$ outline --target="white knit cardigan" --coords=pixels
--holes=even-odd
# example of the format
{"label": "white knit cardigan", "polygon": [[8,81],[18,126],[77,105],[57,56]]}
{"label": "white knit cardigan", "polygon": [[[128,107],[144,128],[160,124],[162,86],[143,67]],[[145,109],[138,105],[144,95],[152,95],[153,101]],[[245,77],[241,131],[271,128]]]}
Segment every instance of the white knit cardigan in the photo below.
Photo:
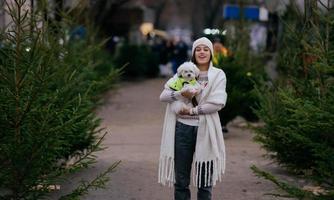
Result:
{"label": "white knit cardigan", "polygon": [[[193,173],[192,174],[194,186],[201,187],[201,183],[202,171],[205,172],[204,179],[204,186],[215,186],[217,181],[221,181],[225,168],[225,148],[223,135],[218,113],[218,112],[209,114],[199,115],[199,123],[197,135],[197,139],[192,168]],[[159,165],[159,178],[158,182],[162,184],[171,186],[175,183],[174,162],[174,144],[175,134],[176,114],[171,111],[170,103],[168,103],[166,109],[161,142]],[[203,90],[199,100],[199,105],[207,103],[211,103],[221,105],[225,105],[227,97],[225,89],[226,87],[226,77],[223,71],[210,65],[208,72],[208,86]],[[209,169],[213,169],[212,173],[207,173]]]}

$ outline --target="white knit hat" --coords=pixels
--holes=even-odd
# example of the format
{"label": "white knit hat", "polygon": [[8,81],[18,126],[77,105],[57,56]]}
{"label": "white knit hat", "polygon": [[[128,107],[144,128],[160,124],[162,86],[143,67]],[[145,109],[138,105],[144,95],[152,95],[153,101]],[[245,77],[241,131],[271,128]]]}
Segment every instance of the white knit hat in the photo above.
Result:
{"label": "white knit hat", "polygon": [[211,41],[207,38],[206,37],[202,37],[198,39],[193,42],[192,51],[192,56],[194,56],[194,52],[196,47],[200,45],[204,45],[208,47],[209,48],[211,52],[211,56],[213,57],[214,53],[213,49],[213,45]]}

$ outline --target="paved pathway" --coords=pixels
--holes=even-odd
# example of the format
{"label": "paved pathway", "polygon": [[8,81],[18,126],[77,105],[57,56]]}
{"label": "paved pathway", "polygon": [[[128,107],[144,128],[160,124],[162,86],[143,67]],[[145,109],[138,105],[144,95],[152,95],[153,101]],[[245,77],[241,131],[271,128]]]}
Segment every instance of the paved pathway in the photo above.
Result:
{"label": "paved pathway", "polygon": [[[107,100],[104,106],[99,109],[98,114],[103,120],[102,126],[106,127],[110,133],[106,138],[103,144],[109,148],[98,154],[98,163],[94,168],[87,170],[73,176],[70,181],[63,185],[61,192],[58,192],[55,196],[68,192],[72,186],[71,185],[82,177],[88,179],[93,177],[115,161],[122,160],[121,164],[117,167],[116,172],[111,174],[111,180],[103,190],[92,191],[82,199],[97,200],[102,200],[106,199],[117,200],[173,200],[173,190],[167,187],[163,187],[157,183],[157,171],[161,133],[165,105],[159,101],[159,96],[164,84],[165,79],[153,79],[134,83],[124,83],[118,91],[113,90],[107,96]],[[268,200],[279,199],[272,196],[264,195],[264,193],[276,192],[275,187],[269,182],[255,177],[249,167],[253,164],[261,168],[275,170],[276,168],[268,164],[270,162],[262,157],[264,153],[257,144],[252,141],[253,134],[248,130],[231,125],[229,127],[230,132],[225,136],[225,140],[227,153],[227,167],[226,174],[223,182],[217,185],[214,189],[214,200]],[[193,199],[195,199],[195,189],[192,187]]]}

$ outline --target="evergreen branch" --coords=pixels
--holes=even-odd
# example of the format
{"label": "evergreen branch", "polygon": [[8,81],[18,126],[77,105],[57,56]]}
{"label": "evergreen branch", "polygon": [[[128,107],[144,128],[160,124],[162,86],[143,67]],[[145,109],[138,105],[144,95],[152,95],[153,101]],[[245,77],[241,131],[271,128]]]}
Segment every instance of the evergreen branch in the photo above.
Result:
{"label": "evergreen branch", "polygon": [[[20,16],[20,19],[23,23],[25,21],[28,16],[29,12],[27,9],[25,12],[24,10],[24,14],[23,12],[22,16]],[[21,27],[22,29],[26,27],[27,26],[22,25],[24,26]]]}
{"label": "evergreen branch", "polygon": [[62,129],[68,125],[72,123],[76,120],[81,118],[81,116],[76,116],[78,117],[73,117],[73,118],[66,121],[67,122],[61,122],[63,123],[59,125],[51,128],[50,130],[49,128],[49,132],[56,132],[61,129]]}
{"label": "evergreen branch", "polygon": [[110,179],[107,175],[114,172],[116,167],[120,164],[121,161],[118,161],[111,165],[107,170],[100,174],[90,182],[83,181],[72,193],[65,196],[60,197],[60,199],[58,200],[75,200],[84,195],[87,194],[89,189],[95,189],[104,188],[106,184]]}
{"label": "evergreen branch", "polygon": [[85,153],[83,157],[81,157],[71,165],[74,166],[75,166],[79,164],[84,160],[86,159],[94,152],[102,150],[100,147],[101,144],[105,137],[108,133],[109,132],[105,132],[98,140],[98,141],[89,148],[88,152]]}
{"label": "evergreen branch", "polygon": [[[38,31],[37,34],[36,38],[33,43],[32,49],[32,53],[30,55],[30,60],[32,60],[35,55],[34,54],[37,44],[38,40],[40,37],[40,31]],[[25,71],[24,71],[22,76],[21,79],[20,81],[19,79],[19,84],[18,82],[20,88],[21,88],[21,84],[22,85],[25,78],[28,73],[27,73],[29,69],[29,67],[27,67]]]}
{"label": "evergreen branch", "polygon": [[8,13],[7,10],[5,9],[4,8],[5,12],[7,12],[7,14],[9,14],[11,16],[12,20],[15,16],[14,13],[15,15],[15,11],[13,7],[11,7],[11,4],[10,6],[8,0],[5,0],[4,2],[6,6],[7,9],[8,9]]}
{"label": "evergreen branch", "polygon": [[290,197],[297,197],[298,199],[302,199],[310,197],[314,196],[312,194],[312,193],[304,191],[295,186],[290,185],[284,182],[278,180],[276,177],[269,173],[261,170],[254,165],[252,165],[251,168],[256,175],[272,182],[276,185],[281,189],[291,195]]}
{"label": "evergreen branch", "polygon": [[[75,172],[76,171],[83,168],[87,168],[89,164],[93,164],[95,161],[95,157],[97,156],[93,155],[93,153],[106,149],[100,147],[101,143],[104,139],[108,132],[105,132],[98,140],[95,144],[91,145],[89,149],[88,147],[87,150],[83,152],[78,152],[78,156],[73,156],[75,159],[75,161],[67,166],[67,167],[62,169],[59,171],[55,171],[48,176],[50,177],[59,177],[60,175],[64,176],[63,175]],[[88,163],[85,162],[85,160],[88,160]]]}
{"label": "evergreen branch", "polygon": [[[327,11],[331,9],[330,8],[329,6],[330,5],[326,5],[320,0],[316,1],[321,4],[324,8],[326,8]],[[331,2],[329,1],[327,1],[328,4]]]}
{"label": "evergreen branch", "polygon": [[293,198],[293,196],[289,195],[282,194],[272,193],[265,193],[264,195],[272,196],[276,197],[289,198]]}
{"label": "evergreen branch", "polygon": [[25,117],[30,110],[32,104],[36,98],[39,90],[35,90],[33,94],[32,95],[32,96],[28,102],[27,101],[24,107],[21,115],[17,123],[18,123],[19,126],[21,126],[25,118]]}
{"label": "evergreen branch", "polygon": [[291,24],[287,24],[289,23],[282,21],[284,22],[282,22],[285,27],[287,28],[290,33],[295,33],[293,35],[289,35],[295,39],[302,39],[298,37],[296,33],[296,32]]}
{"label": "evergreen branch", "polygon": [[[0,77],[5,80],[6,80],[8,84],[10,83],[9,79],[0,71]],[[1,68],[2,66],[3,65],[0,66]]]}
{"label": "evergreen branch", "polygon": [[16,39],[16,35],[17,35],[15,30],[9,30],[6,35],[6,39],[11,43],[15,44]]}

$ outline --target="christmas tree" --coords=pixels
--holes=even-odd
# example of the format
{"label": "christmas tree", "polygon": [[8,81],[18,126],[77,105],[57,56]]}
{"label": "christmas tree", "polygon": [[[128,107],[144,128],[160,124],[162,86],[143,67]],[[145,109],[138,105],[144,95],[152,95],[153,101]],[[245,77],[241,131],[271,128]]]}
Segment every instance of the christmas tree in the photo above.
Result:
{"label": "christmas tree", "polygon": [[[265,85],[259,86],[257,94],[260,100],[260,105],[257,114],[265,123],[264,127],[258,129],[256,139],[269,151],[271,156],[279,163],[308,180],[311,184],[321,188],[321,192],[308,191],[296,186],[287,187],[283,184],[277,184],[292,196],[301,199],[333,199],[334,169],[334,139],[333,135],[334,121],[334,86],[333,82],[334,68],[333,28],[331,22],[333,18],[333,12],[328,5],[321,5],[326,11],[321,13],[316,1],[305,1],[305,13],[300,13],[292,5],[283,18],[284,22],[279,59],[280,79],[271,86]],[[276,179],[265,174],[266,178],[278,183]]]}
{"label": "christmas tree", "polygon": [[[105,88],[106,80],[113,81],[118,75],[118,71],[110,70],[103,80],[97,79],[94,58],[102,46],[88,38],[84,40],[71,42],[66,39],[67,35],[66,31],[70,24],[65,21],[58,21],[45,17],[45,7],[37,9],[28,8],[25,0],[16,0],[4,2],[12,21],[5,29],[1,30],[0,40],[1,44],[0,53],[0,136],[0,188],[4,191],[0,195],[1,199],[40,199],[50,192],[50,186],[59,182],[61,176],[92,164],[95,160],[93,153],[101,149],[101,141],[105,135],[99,129],[99,120],[92,110],[97,106],[93,99]],[[102,176],[92,182],[92,187],[97,187],[107,180]],[[78,196],[84,193],[89,187],[79,187],[79,190],[73,191],[72,197]],[[68,165],[68,160],[76,158],[73,164]],[[111,166],[105,173],[109,172],[116,166]]]}

